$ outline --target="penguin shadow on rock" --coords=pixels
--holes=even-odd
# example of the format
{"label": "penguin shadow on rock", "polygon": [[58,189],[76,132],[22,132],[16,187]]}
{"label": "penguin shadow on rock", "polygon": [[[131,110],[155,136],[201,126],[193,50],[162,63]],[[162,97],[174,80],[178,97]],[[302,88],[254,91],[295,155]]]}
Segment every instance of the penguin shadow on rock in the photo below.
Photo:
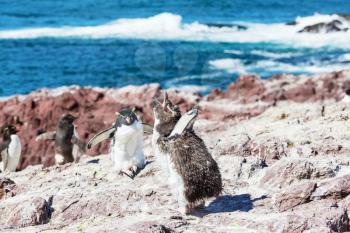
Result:
{"label": "penguin shadow on rock", "polygon": [[195,211],[191,214],[198,217],[203,217],[207,215],[219,213],[226,213],[239,211],[242,212],[248,212],[254,208],[254,202],[266,199],[267,197],[268,196],[264,195],[260,197],[252,199],[250,194],[241,194],[237,195],[226,195],[218,196],[214,201],[210,202],[208,206],[195,209]]}

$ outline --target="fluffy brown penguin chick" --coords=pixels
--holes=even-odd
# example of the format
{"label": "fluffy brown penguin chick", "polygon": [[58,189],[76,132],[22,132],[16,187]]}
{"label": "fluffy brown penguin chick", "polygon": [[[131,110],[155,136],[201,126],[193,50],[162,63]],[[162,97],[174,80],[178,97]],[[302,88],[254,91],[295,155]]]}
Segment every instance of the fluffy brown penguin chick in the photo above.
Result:
{"label": "fluffy brown penguin chick", "polygon": [[154,112],[155,122],[152,143],[157,160],[161,165],[163,170],[168,177],[169,184],[178,201],[179,205],[181,211],[187,214],[191,213],[194,207],[199,203],[203,204],[205,199],[217,196],[222,192],[222,181],[220,172],[217,164],[210,154],[205,144],[201,138],[195,134],[192,128],[187,128],[179,135],[172,137],[168,137],[181,117],[181,113],[178,107],[173,105],[165,93],[163,104],[156,99],[153,100],[152,107]]}

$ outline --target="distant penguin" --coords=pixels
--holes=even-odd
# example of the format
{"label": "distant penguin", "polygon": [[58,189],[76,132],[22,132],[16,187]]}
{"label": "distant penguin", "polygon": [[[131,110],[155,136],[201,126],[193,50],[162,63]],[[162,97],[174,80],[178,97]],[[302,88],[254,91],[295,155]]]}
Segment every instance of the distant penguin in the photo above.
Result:
{"label": "distant penguin", "polygon": [[60,165],[71,162],[78,162],[81,156],[81,152],[85,150],[85,143],[81,142],[75,126],[73,123],[76,119],[76,117],[70,114],[64,114],[60,119],[58,123],[55,131],[50,132],[39,135],[36,139],[36,141],[43,140],[54,140],[55,159],[55,163]]}
{"label": "distant penguin", "polygon": [[5,172],[12,172],[16,171],[16,169],[20,161],[21,155],[21,149],[22,149],[20,140],[17,134],[16,133],[18,132],[15,126],[11,125],[4,125],[0,130],[0,132],[2,136],[2,142],[0,145],[0,159],[3,163],[2,171]]}
{"label": "distant penguin", "polygon": [[104,130],[97,134],[88,142],[87,147],[89,149],[95,145],[107,139],[112,139],[110,146],[109,156],[112,161],[114,165],[114,170],[121,174],[124,174],[132,178],[134,177],[138,169],[142,169],[145,164],[145,159],[143,151],[143,135],[144,131],[149,132],[149,125],[144,126],[135,113],[135,109],[131,109],[127,108],[120,111],[116,113],[116,120],[110,128]]}
{"label": "distant penguin", "polygon": [[347,89],[346,89],[344,93],[344,97],[342,98],[342,102],[346,103],[350,103],[350,88],[349,88]]}
{"label": "distant penguin", "polygon": [[193,120],[188,121],[190,127],[182,128],[183,132],[174,134],[173,132],[181,118],[181,113],[178,107],[173,105],[166,94],[162,103],[155,98],[152,103],[155,120],[152,142],[156,157],[168,177],[169,185],[178,201],[179,205],[181,211],[187,214],[191,213],[193,209],[199,204],[203,204],[206,198],[218,196],[222,190],[222,180],[218,165],[209,153],[207,148],[201,138],[196,135],[192,127]]}

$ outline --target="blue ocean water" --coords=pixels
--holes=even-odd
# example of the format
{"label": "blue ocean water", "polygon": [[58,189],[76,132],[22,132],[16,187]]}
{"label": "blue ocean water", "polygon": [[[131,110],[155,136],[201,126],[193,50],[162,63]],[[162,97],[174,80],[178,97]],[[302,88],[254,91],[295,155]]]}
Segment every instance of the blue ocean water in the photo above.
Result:
{"label": "blue ocean water", "polygon": [[265,78],[277,73],[309,74],[326,72],[350,68],[350,31],[332,34],[304,35],[298,34],[298,25],[287,26],[285,23],[297,20],[301,25],[333,18],[335,13],[350,13],[350,3],[346,0],[292,0],[288,1],[266,0],[225,0],[221,1],[203,0],[156,1],[144,0],[106,0],[102,1],[84,0],[59,1],[55,0],[24,0],[18,1],[0,0],[0,96],[24,94],[43,87],[52,88],[69,85],[108,87],[116,87],[158,82],[165,88],[189,88],[205,93],[215,87],[224,88],[241,74],[248,73],[255,73]]}

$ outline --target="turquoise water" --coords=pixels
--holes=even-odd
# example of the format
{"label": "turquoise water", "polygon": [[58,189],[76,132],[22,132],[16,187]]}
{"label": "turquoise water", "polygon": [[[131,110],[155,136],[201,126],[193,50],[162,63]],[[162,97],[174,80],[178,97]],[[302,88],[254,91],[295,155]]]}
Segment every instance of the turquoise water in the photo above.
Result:
{"label": "turquoise water", "polygon": [[20,1],[1,1],[0,16],[0,96],[29,93],[34,90],[45,87],[51,88],[69,85],[116,87],[158,82],[165,88],[190,88],[205,93],[216,87],[223,88],[240,74],[255,73],[265,78],[278,73],[308,74],[326,72],[348,68],[350,63],[350,32],[327,35],[301,35],[297,33],[298,27],[283,25],[296,19],[302,23],[318,20],[325,20],[335,13],[350,13],[350,5],[348,1],[330,0],[308,1],[296,0],[287,2],[267,0],[243,1],[118,1],[56,1],[22,0]]}

